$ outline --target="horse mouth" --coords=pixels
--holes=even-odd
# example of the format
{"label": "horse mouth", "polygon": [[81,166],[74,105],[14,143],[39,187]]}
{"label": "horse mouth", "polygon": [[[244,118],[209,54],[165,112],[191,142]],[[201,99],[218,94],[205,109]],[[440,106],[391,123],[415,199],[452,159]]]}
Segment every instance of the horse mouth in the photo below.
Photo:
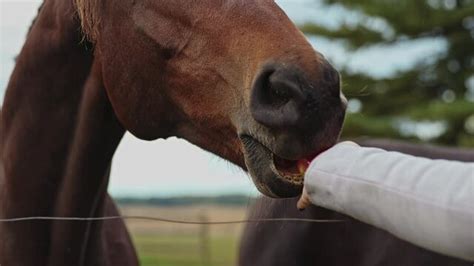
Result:
{"label": "horse mouth", "polygon": [[300,195],[304,184],[304,176],[312,159],[316,157],[317,153],[294,160],[284,158],[276,154],[269,148],[251,136],[247,135],[241,135],[240,138],[244,148],[245,163],[250,174],[258,190],[269,197],[282,198],[294,197]]}
{"label": "horse mouth", "polygon": [[309,167],[310,162],[308,159],[304,158],[297,160],[290,160],[282,158],[272,152],[272,162],[274,162],[270,166],[274,172],[278,174],[289,182],[293,182],[297,184],[302,184],[304,181],[304,176],[308,167]]}

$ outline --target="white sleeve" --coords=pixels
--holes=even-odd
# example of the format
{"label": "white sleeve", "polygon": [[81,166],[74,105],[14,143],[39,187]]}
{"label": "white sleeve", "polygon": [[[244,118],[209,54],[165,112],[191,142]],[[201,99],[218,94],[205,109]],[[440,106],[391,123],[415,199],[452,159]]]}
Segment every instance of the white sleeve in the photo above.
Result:
{"label": "white sleeve", "polygon": [[431,160],[373,148],[364,148],[345,143],[341,143],[317,157],[311,164],[305,176],[305,185],[312,202],[317,205],[345,214],[387,231],[396,236],[417,245],[436,252],[474,262],[474,163],[465,163],[443,160]]}

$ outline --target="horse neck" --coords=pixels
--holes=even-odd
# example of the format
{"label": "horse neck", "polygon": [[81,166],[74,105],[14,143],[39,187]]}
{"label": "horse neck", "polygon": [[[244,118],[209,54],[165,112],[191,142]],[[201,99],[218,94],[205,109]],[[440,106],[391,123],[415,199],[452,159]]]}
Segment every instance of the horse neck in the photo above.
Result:
{"label": "horse neck", "polygon": [[[83,87],[90,71],[93,58],[91,51],[85,48],[80,30],[80,24],[74,16],[74,6],[72,0],[46,0],[35,22],[19,55],[8,85],[2,109],[2,116],[0,128],[1,155],[5,170],[3,183],[0,194],[0,217],[16,217],[40,215],[52,215],[57,191],[65,171],[70,147],[73,142],[79,107],[83,92]],[[47,242],[50,236],[50,228],[48,223],[0,225],[0,234],[4,243],[8,240],[8,245],[0,243],[0,265],[46,265],[48,250]]]}
{"label": "horse neck", "polygon": [[[59,176],[66,157],[73,133],[84,83],[90,71],[92,62],[92,55],[81,41],[80,24],[74,17],[74,11],[72,1],[52,1],[45,2],[30,32],[18,58],[6,92],[3,109],[3,121],[1,127],[4,145],[3,157],[7,166],[7,175],[21,174],[22,178],[16,178],[15,182],[23,182],[27,176],[22,174],[21,165],[28,165],[29,171],[48,179],[48,184]],[[38,182],[47,182],[40,177]]]}

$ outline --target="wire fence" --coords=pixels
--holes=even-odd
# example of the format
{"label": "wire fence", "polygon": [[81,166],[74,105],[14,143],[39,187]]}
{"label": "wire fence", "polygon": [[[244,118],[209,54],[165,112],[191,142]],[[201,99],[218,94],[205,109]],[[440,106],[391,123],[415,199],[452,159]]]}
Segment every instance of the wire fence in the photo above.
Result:
{"label": "wire fence", "polygon": [[26,217],[10,218],[4,218],[0,219],[0,223],[10,223],[30,221],[91,221],[124,220],[143,220],[168,223],[198,225],[214,225],[237,224],[268,222],[294,222],[317,223],[338,223],[343,222],[346,220],[322,219],[315,219],[293,218],[277,218],[255,219],[232,220],[222,221],[209,221],[205,220],[191,221],[148,216],[128,216],[124,215],[122,216],[115,216],[93,217],[59,217],[37,216]]}
{"label": "wire fence", "polygon": [[[256,223],[274,223],[283,222],[306,223],[341,223],[345,220],[286,218],[250,219],[217,219],[206,211],[200,210],[199,212],[188,215],[186,219],[173,219],[157,216],[135,215],[106,216],[102,217],[59,217],[37,216],[0,219],[0,223],[16,223],[42,221],[64,221],[87,222],[95,222],[117,220],[123,220],[132,223],[144,223],[148,222],[166,224],[173,227],[177,231],[172,231],[162,228],[159,233],[153,232],[148,228],[143,228],[143,224],[139,224],[135,227],[129,228],[135,243],[142,265],[160,265],[164,263],[168,265],[201,265],[205,266],[222,265],[231,265],[236,263],[236,257],[240,232],[243,224]],[[211,226],[223,226],[223,230],[217,233]],[[222,238],[222,231],[233,231],[231,236],[225,233],[226,240]],[[186,230],[181,229],[182,225],[193,228]],[[156,251],[160,251],[159,258]]]}

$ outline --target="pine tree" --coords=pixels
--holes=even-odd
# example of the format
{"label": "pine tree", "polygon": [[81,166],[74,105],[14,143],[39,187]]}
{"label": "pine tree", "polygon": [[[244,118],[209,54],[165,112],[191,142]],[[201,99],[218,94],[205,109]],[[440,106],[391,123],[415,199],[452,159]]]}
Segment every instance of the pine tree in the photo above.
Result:
{"label": "pine tree", "polygon": [[[428,58],[406,71],[398,73],[391,78],[377,79],[365,74],[355,74],[345,68],[340,69],[343,79],[343,90],[349,99],[361,101],[362,107],[361,112],[348,114],[343,136],[348,137],[362,136],[399,138],[419,141],[423,139],[406,133],[406,127],[415,126],[424,121],[438,122],[441,129],[439,135],[429,140],[440,144],[474,147],[474,0],[332,0],[322,0],[325,5],[341,5],[345,8],[363,14],[356,25],[344,24],[333,30],[314,24],[307,24],[300,26],[306,34],[322,36],[334,40],[343,40],[348,50],[354,51],[376,45],[392,44],[409,40],[417,40],[425,38],[443,38],[447,44],[447,50],[438,58]],[[388,26],[383,30],[371,26],[372,21],[382,20]],[[406,123],[411,120],[418,123]]]}

